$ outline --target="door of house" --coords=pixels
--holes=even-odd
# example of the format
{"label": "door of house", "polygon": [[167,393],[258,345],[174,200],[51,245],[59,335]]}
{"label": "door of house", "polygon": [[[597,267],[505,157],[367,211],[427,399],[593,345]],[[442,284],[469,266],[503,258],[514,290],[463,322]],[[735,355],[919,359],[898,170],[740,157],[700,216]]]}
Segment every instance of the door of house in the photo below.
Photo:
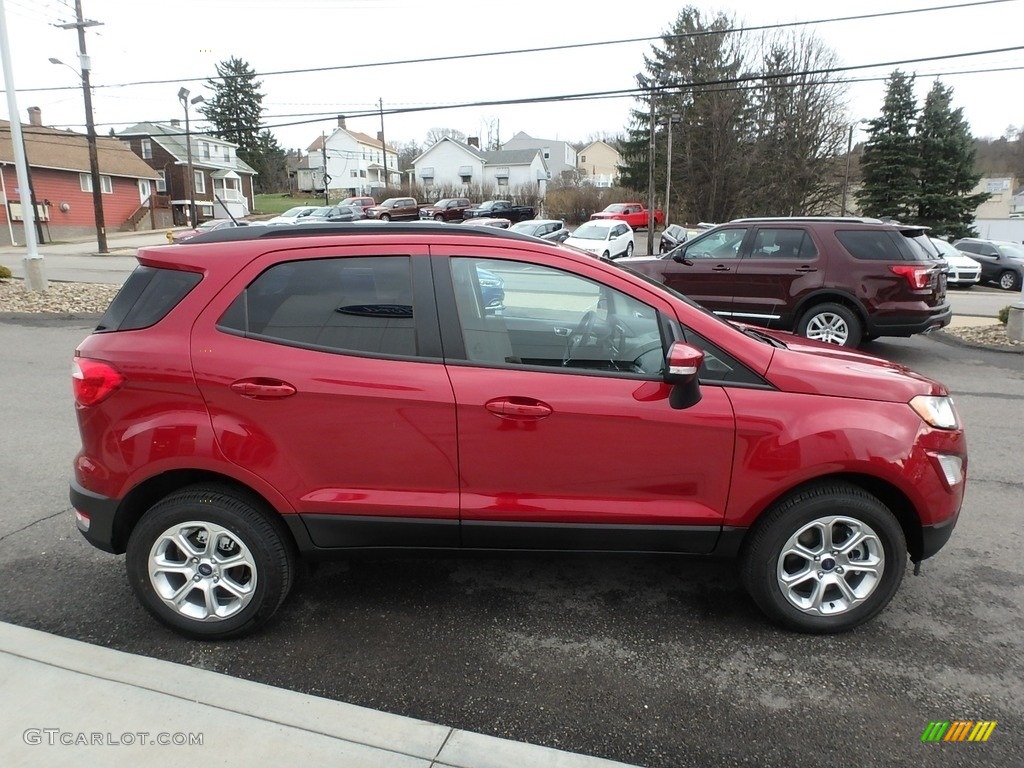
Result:
{"label": "door of house", "polygon": [[151,182],[147,179],[138,179],[138,187],[141,204],[146,204],[150,197],[151,193]]}

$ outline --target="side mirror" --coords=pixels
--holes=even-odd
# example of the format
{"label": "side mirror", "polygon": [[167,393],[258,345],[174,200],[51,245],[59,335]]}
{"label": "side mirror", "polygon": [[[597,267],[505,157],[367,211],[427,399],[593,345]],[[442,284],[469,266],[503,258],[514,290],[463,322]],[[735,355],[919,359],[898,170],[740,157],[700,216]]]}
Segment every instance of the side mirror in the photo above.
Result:
{"label": "side mirror", "polygon": [[680,245],[669,252],[670,256],[673,261],[687,266],[693,266],[693,262],[689,259],[686,258],[686,249],[684,245]]}
{"label": "side mirror", "polygon": [[675,342],[670,346],[666,359],[665,382],[673,386],[669,399],[671,407],[675,409],[683,409],[691,407],[701,400],[698,373],[704,359],[703,351],[692,346],[681,342]]}

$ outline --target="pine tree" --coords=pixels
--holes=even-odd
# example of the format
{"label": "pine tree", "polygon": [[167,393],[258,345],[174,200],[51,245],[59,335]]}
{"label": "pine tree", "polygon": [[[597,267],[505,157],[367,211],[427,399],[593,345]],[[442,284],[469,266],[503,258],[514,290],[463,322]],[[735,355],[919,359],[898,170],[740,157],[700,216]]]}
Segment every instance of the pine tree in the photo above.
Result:
{"label": "pine tree", "polygon": [[232,57],[215,65],[218,78],[206,80],[206,85],[214,94],[202,103],[199,110],[213,126],[213,135],[238,145],[237,156],[260,173],[253,182],[259,191],[275,191],[288,186],[283,151],[269,131],[261,128],[264,94],[260,92],[261,82],[256,79],[256,73],[246,61]]}
{"label": "pine tree", "polygon": [[856,199],[865,216],[880,218],[891,218],[901,221],[909,221],[917,215],[918,186],[917,173],[919,161],[914,133],[917,117],[917,107],[913,92],[914,77],[895,70],[887,82],[886,94],[881,115],[869,122],[870,137],[865,146],[861,162],[862,186],[856,193]]}
{"label": "pine tree", "polygon": [[963,117],[963,108],[952,109],[952,89],[936,80],[926,98],[918,123],[916,137],[920,167],[918,175],[919,189],[915,222],[931,227],[933,235],[955,238],[972,236],[975,209],[990,196],[986,193],[971,195],[982,175],[975,171],[975,146],[969,128]]}

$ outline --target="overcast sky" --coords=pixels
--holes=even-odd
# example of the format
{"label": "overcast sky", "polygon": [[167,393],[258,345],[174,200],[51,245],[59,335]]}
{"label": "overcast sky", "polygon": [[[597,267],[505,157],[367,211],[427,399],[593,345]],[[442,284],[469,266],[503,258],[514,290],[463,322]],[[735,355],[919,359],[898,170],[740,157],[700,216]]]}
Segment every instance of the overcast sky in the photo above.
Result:
{"label": "overcast sky", "polygon": [[[490,2],[399,0],[115,0],[82,0],[84,17],[103,23],[87,30],[97,129],[102,134],[134,122],[182,119],[178,88],[209,95],[203,80],[215,74],[214,64],[233,56],[244,59],[261,75],[266,124],[285,148],[305,148],[336,123],[335,114],[348,114],[348,128],[375,135],[381,126],[375,111],[380,98],[386,110],[631,89],[653,41],[441,62],[365,67],[380,62],[661,36],[686,4],[669,0],[632,0],[616,3],[587,0],[494,0]],[[746,26],[816,20],[805,28],[837,53],[841,66],[882,65],[846,73],[850,78],[873,79],[849,86],[847,103],[850,120],[876,117],[882,105],[885,77],[903,61],[1018,47],[1005,53],[903,64],[903,71],[918,73],[916,93],[921,103],[936,74],[954,89],[954,105],[962,108],[975,136],[997,137],[1011,125],[1024,126],[1024,0],[874,19],[820,23],[829,18],[956,5],[956,0],[863,0],[842,3],[817,0],[734,0],[712,6],[699,4],[706,14],[722,9]],[[83,99],[76,73],[49,63],[52,56],[78,68],[76,32],[53,26],[74,20],[74,0],[4,0],[19,113],[39,105],[45,124],[84,131]],[[453,128],[470,135],[510,137],[520,130],[536,137],[571,141],[624,132],[634,100],[625,98],[510,106],[477,106],[384,116],[388,143],[423,142],[431,127]],[[272,71],[349,67],[275,76]],[[948,73],[996,69],[1009,71],[968,74]],[[9,117],[5,100],[0,117]]]}

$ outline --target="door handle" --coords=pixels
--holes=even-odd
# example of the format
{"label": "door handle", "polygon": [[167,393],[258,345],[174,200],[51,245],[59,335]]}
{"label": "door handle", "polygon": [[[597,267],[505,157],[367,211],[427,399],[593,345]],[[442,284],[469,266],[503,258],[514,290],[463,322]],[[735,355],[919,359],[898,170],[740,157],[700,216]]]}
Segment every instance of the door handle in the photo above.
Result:
{"label": "door handle", "polygon": [[731,267],[724,265],[717,265],[710,271],[717,272],[726,272],[731,271]]}
{"label": "door handle", "polygon": [[816,272],[817,268],[812,267],[808,266],[800,266],[795,271],[802,274],[807,273]]}
{"label": "door handle", "polygon": [[512,397],[510,398],[498,398],[487,402],[485,406],[489,411],[502,418],[525,419],[540,419],[548,416],[554,411],[550,406],[542,402],[527,398]]}
{"label": "door handle", "polygon": [[296,388],[288,383],[277,380],[257,378],[258,379],[245,379],[234,382],[229,386],[233,391],[243,396],[256,399],[265,398],[281,398],[293,395],[297,392]]}

